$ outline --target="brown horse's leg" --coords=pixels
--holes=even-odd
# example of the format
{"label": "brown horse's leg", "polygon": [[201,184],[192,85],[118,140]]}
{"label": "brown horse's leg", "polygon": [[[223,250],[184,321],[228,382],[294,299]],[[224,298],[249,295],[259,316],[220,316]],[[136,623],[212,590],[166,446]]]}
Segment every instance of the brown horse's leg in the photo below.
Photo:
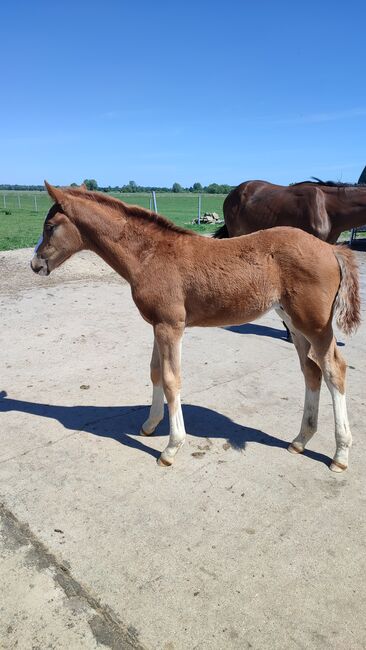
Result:
{"label": "brown horse's leg", "polygon": [[348,468],[349,449],[352,444],[352,437],[348,420],[346,404],[346,364],[337,347],[336,340],[331,332],[331,341],[325,346],[316,342],[313,343],[313,347],[322,370],[325,381],[332,397],[335,426],[336,450],[330,469],[336,472],[340,472]]}
{"label": "brown horse's leg", "polygon": [[158,346],[156,341],[154,338],[154,344],[150,366],[150,374],[153,387],[152,405],[151,406],[148,419],[142,425],[140,433],[146,435],[151,435],[154,431],[164,416],[164,395],[160,365],[160,359]]}
{"label": "brown horse's leg", "polygon": [[304,376],[305,384],[305,396],[303,416],[299,433],[289,446],[288,449],[291,453],[302,453],[306,445],[312,437],[317,431],[320,391],[322,378],[322,372],[318,366],[308,355],[310,348],[310,344],[304,336],[297,330],[292,328],[292,336],[294,344],[299,356],[301,368]]}
{"label": "brown horse's leg", "polygon": [[181,346],[184,327],[174,327],[164,324],[155,325],[155,336],[159,350],[162,378],[162,382],[165,396],[168,404],[170,425],[170,432],[168,445],[164,450],[158,460],[158,464],[162,466],[168,466],[172,465],[175,455],[184,442],[186,435],[180,400],[180,394],[181,380],[180,376],[181,364]]}

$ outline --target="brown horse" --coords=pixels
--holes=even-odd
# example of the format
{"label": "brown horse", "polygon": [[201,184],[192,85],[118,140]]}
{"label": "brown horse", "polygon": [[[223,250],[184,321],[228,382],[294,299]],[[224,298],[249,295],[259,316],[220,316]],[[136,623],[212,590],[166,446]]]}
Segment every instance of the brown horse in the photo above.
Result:
{"label": "brown horse", "polygon": [[226,198],[223,205],[225,224],[215,233],[214,238],[234,237],[278,226],[290,226],[300,228],[329,243],[335,243],[342,232],[349,229],[359,227],[366,223],[366,185],[353,185],[329,182],[305,182],[287,186],[274,185],[265,181],[251,180],[243,183],[232,190]]}
{"label": "brown horse", "polygon": [[154,345],[151,362],[151,378],[153,386],[152,404],[148,418],[142,427],[142,434],[151,435],[163,417],[165,396],[168,403],[170,426],[169,442],[159,459],[160,465],[170,465],[186,436],[180,400],[181,339],[186,326],[222,326],[252,321],[274,307],[291,329],[305,380],[305,396],[304,413],[299,433],[288,449],[295,453],[301,453],[317,428],[320,387],[323,375],[332,397],[335,423],[336,451],[330,469],[339,472],[347,468],[351,437],[346,410],[345,389],[346,364],[337,348],[332,329],[332,316],[336,316],[339,327],[348,334],[356,329],[360,319],[358,273],[353,253],[343,247],[333,247],[297,229],[279,228],[223,241],[205,238],[176,226],[161,216],[139,207],[125,204],[108,196],[79,189],[59,189],[45,184],[54,203],[45,220],[42,238],[30,263],[34,272],[47,275],[75,253],[83,249],[93,250],[130,283],[133,299],[142,316],[154,328]]}

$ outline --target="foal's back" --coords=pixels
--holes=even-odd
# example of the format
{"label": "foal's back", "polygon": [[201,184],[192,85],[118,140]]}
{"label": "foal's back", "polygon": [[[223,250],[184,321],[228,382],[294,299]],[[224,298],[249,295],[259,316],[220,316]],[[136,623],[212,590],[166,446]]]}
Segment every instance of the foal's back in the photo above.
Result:
{"label": "foal's back", "polygon": [[340,272],[338,263],[331,246],[300,230],[288,227],[279,227],[235,238],[220,240],[196,237],[189,240],[190,256],[185,255],[185,266],[183,272],[188,325],[218,325],[248,322],[257,318],[275,305],[281,303],[289,312],[303,310],[305,302],[312,311],[321,313],[326,305],[327,317],[340,283]]}

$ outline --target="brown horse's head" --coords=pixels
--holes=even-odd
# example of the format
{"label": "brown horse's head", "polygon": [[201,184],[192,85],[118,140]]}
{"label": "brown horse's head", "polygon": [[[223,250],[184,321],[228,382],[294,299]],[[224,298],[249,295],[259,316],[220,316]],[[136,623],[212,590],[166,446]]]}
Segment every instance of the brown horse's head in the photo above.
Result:
{"label": "brown horse's head", "polygon": [[44,223],[43,232],[35,249],[33,257],[31,261],[31,267],[34,272],[43,275],[47,275],[74,254],[83,248],[83,242],[79,230],[67,214],[65,208],[67,196],[63,190],[54,187],[45,182],[46,188],[50,196],[54,200],[54,204],[50,209],[47,215]]}

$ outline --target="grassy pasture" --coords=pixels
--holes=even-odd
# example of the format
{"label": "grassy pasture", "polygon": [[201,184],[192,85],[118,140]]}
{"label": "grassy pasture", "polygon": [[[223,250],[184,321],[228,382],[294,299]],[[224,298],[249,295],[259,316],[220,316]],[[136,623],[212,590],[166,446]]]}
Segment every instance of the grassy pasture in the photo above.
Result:
{"label": "grassy pasture", "polygon": [[[0,250],[7,250],[35,246],[41,233],[43,221],[50,206],[51,202],[46,192],[26,192],[6,191],[0,193]],[[213,232],[218,226],[206,225],[196,226],[191,223],[198,213],[198,196],[194,194],[161,193],[156,195],[158,212],[167,217],[177,224],[181,226],[193,229],[198,232]],[[203,194],[202,198],[201,215],[205,212],[216,212],[222,216],[222,206],[225,196],[221,195]],[[111,195],[130,204],[136,204],[149,209],[151,195],[146,193],[124,194],[115,193]]]}

